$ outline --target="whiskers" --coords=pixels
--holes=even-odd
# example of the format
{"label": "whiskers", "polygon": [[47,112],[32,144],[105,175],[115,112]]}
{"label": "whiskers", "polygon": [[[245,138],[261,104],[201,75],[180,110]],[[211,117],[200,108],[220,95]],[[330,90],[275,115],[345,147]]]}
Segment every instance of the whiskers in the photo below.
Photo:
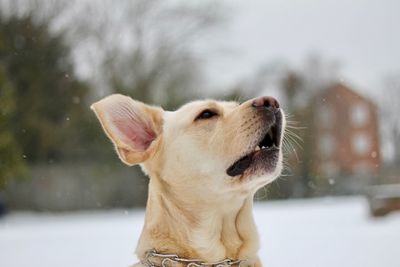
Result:
{"label": "whiskers", "polygon": [[302,145],[304,142],[302,138],[296,132],[306,129],[305,127],[301,127],[298,122],[294,120],[292,115],[286,115],[286,125],[283,138],[282,145],[283,151],[284,156],[282,162],[283,167],[282,172],[278,180],[286,180],[294,174],[291,168],[289,163],[290,159],[290,155],[294,155],[297,163],[302,162],[298,155],[297,149],[303,149]]}
{"label": "whiskers", "polygon": [[303,130],[306,128],[304,127],[299,126],[299,122],[290,119],[294,116],[290,115],[286,115],[286,126],[284,131],[284,135],[282,145],[284,151],[287,154],[293,153],[295,155],[297,162],[300,162],[300,160],[297,153],[296,146],[298,149],[302,149],[303,139],[295,132],[298,131]]}

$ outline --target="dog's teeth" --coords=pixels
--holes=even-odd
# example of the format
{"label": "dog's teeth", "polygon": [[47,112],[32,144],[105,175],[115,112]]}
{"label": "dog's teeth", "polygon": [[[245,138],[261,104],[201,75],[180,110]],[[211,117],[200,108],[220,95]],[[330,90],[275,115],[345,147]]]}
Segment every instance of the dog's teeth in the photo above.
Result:
{"label": "dog's teeth", "polygon": [[259,151],[260,150],[260,146],[257,146],[255,149],[255,151]]}

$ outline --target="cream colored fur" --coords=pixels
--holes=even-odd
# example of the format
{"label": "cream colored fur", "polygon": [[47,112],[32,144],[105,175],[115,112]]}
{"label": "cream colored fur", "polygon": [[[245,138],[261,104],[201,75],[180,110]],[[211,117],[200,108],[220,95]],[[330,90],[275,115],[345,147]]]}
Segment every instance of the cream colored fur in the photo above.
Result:
{"label": "cream colored fur", "polygon": [[[150,177],[149,186],[149,193],[144,227],[136,251],[138,258],[142,260],[147,250],[154,249],[160,252],[177,254],[181,257],[201,259],[208,262],[218,261],[226,258],[237,259],[244,259],[249,266],[261,266],[257,256],[259,245],[258,235],[252,213],[253,197],[257,189],[278,177],[282,167],[282,153],[278,164],[272,172],[261,176],[243,175],[239,177],[230,177],[225,173],[228,167],[246,153],[253,149],[256,141],[260,136],[259,128],[262,120],[254,111],[251,100],[241,104],[233,102],[221,102],[210,100],[192,102],[173,112],[164,111],[160,108],[149,106],[122,95],[112,95],[92,105],[107,135],[112,141],[121,160],[129,165],[140,164],[145,173]],[[219,115],[206,120],[196,120],[197,115],[206,109],[213,110]],[[144,131],[138,131],[138,127],[144,127]]]}

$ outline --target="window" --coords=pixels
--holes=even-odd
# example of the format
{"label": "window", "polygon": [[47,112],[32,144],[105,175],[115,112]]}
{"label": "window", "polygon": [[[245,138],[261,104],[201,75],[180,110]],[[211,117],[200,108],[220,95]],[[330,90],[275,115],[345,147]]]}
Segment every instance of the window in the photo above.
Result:
{"label": "window", "polygon": [[365,133],[360,133],[353,135],[352,142],[352,148],[356,155],[363,156],[369,154],[369,153],[371,146],[370,140],[369,136]]}
{"label": "window", "polygon": [[329,157],[335,152],[335,140],[332,135],[328,134],[324,134],[320,137],[319,144],[319,152],[322,156]]}
{"label": "window", "polygon": [[350,113],[351,123],[356,127],[361,127],[367,124],[367,123],[369,119],[369,110],[367,105],[363,103],[357,103],[350,109]]}
{"label": "window", "polygon": [[334,113],[332,109],[329,105],[320,105],[318,109],[318,121],[320,125],[326,128],[330,127],[333,125],[334,119]]}

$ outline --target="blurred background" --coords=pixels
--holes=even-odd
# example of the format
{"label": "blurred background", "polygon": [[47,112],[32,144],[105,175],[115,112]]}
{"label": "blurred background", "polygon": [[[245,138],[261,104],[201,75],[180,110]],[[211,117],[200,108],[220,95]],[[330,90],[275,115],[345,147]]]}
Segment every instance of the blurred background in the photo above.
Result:
{"label": "blurred background", "polygon": [[[399,266],[400,260],[394,250],[400,237],[400,181],[400,45],[399,18],[400,2],[393,0],[318,1],[314,0],[187,1],[171,0],[96,0],[0,0],[0,266],[36,266],[32,258],[41,266],[62,266],[59,259],[69,266],[126,266],[135,261],[132,254],[143,219],[143,209],[146,201],[148,180],[137,167],[125,167],[117,157],[90,108],[90,104],[111,93],[128,94],[132,98],[173,110],[189,100],[205,98],[242,101],[261,95],[272,95],[278,98],[288,115],[289,125],[285,140],[285,171],[278,180],[259,191],[256,196],[256,213],[265,241],[262,256],[266,266],[293,266],[303,259],[306,266],[349,266]],[[283,250],[293,256],[284,256]]]}

